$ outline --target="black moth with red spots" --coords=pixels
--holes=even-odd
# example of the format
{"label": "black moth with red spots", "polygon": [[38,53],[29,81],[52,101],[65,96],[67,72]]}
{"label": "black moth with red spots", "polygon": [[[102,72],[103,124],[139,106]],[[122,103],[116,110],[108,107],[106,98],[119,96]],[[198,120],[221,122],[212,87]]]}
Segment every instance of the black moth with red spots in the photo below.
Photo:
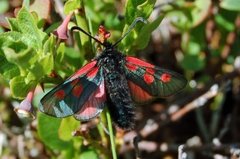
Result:
{"label": "black moth with red spots", "polygon": [[154,99],[154,98],[165,97],[172,95],[184,88],[187,82],[185,78],[181,75],[172,71],[160,68],[137,58],[124,55],[116,49],[115,44],[113,45],[107,42],[101,43],[105,47],[100,55],[84,66],[80,69],[63,83],[57,86],[43,97],[40,102],[40,110],[49,115],[56,117],[66,117],[72,115],[78,120],[87,121],[97,116],[101,113],[105,106],[107,106],[114,122],[120,128],[129,130],[134,127],[134,111],[135,103],[140,103],[147,102]]}

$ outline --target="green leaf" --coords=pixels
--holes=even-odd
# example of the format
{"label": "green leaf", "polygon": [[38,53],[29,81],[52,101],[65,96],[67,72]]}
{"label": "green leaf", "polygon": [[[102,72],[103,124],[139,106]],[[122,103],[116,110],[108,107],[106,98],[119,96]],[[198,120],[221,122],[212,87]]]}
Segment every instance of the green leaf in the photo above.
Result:
{"label": "green leaf", "polygon": [[234,31],[235,27],[235,24],[233,23],[238,15],[238,13],[236,12],[231,11],[223,9],[221,9],[217,12],[219,13],[214,16],[217,26],[218,25],[221,29],[225,29],[221,31],[227,31],[229,32]]}
{"label": "green leaf", "polygon": [[38,132],[39,136],[44,143],[50,148],[54,150],[64,150],[71,146],[71,142],[67,142],[60,139],[59,136],[58,130],[60,126],[61,122],[61,119],[48,116],[42,113],[38,113]]}
{"label": "green leaf", "polygon": [[59,47],[57,49],[55,60],[55,62],[60,63],[63,61],[65,49],[65,43],[60,43]]}
{"label": "green leaf", "polygon": [[72,12],[77,9],[80,8],[81,1],[79,0],[69,0],[65,3],[64,8],[64,12],[66,15],[70,13],[71,12]]}
{"label": "green leaf", "polygon": [[61,43],[58,48],[56,56],[54,58],[54,70],[57,71],[57,75],[58,74],[62,77],[67,77],[71,75],[78,69],[82,66],[83,60],[84,60],[82,56],[84,56],[78,52],[80,51],[75,50],[75,49],[70,47],[66,47],[64,43]]}
{"label": "green leaf", "polygon": [[68,118],[63,118],[60,125],[59,130],[59,138],[65,141],[69,141],[73,138],[72,133],[75,130],[80,126],[80,122],[75,119],[76,118],[70,117],[66,117]]}
{"label": "green leaf", "polygon": [[3,50],[4,52],[4,48],[10,48],[14,50],[14,52],[18,53],[23,52],[28,49],[27,45],[20,41],[7,41],[9,42],[4,45],[6,46],[3,46]]}
{"label": "green leaf", "polygon": [[21,32],[21,29],[19,24],[16,18],[9,18],[7,19],[9,24],[10,24],[11,31]]}
{"label": "green leaf", "polygon": [[[191,40],[185,45],[187,46],[183,47],[184,52],[186,52],[190,55],[199,55],[199,54],[201,50],[201,48],[200,43],[193,41],[195,40]],[[183,44],[187,42],[184,42],[184,39],[182,42]]]}
{"label": "green leaf", "polygon": [[96,151],[97,150],[91,149],[93,148],[89,148],[85,150],[82,150],[82,152],[79,157],[79,158],[84,159],[99,159],[99,157],[97,156],[99,156]]}
{"label": "green leaf", "polygon": [[16,76],[20,75],[20,71],[18,67],[15,65],[8,65],[8,68],[10,69],[5,69],[4,73],[2,74],[5,79],[9,80]]}
{"label": "green leaf", "polygon": [[71,64],[71,66],[75,69],[77,69],[81,67],[84,59],[83,60],[83,55],[73,48],[67,47],[65,48],[64,61],[65,61],[70,64]]}
{"label": "green leaf", "polygon": [[[22,68],[26,69],[30,67],[33,62],[34,64],[35,60],[33,57],[35,56],[35,53],[32,48],[28,48],[22,51],[18,50],[13,50],[15,49],[11,48],[4,47],[3,49],[5,56],[8,61],[17,65]],[[16,51],[20,51],[21,52],[16,52]],[[21,45],[17,45],[15,46],[19,46]]]}
{"label": "green leaf", "polygon": [[49,34],[53,32],[61,25],[62,21],[58,21],[60,22],[56,22],[50,25],[45,31],[45,33]]}
{"label": "green leaf", "polygon": [[184,31],[189,29],[190,27],[191,29],[191,15],[189,10],[184,8],[180,10],[175,10],[168,13],[167,16],[171,21],[173,25],[174,26],[181,31]]}
{"label": "green leaf", "polygon": [[163,16],[159,16],[156,20],[151,23],[149,23],[143,26],[140,32],[138,37],[135,42],[137,46],[135,46],[139,49],[144,49],[147,45],[149,41],[151,36],[151,32],[152,32],[158,27],[161,22],[163,18]]}
{"label": "green leaf", "polygon": [[[125,16],[125,21],[126,23],[123,30],[125,31],[121,32],[124,34],[127,30],[128,29],[130,24],[138,17],[141,17],[146,20],[149,17],[153,10],[156,0],[130,0],[127,2]],[[133,31],[129,33],[129,34],[126,38],[122,40],[121,44],[120,49],[123,48],[127,52],[125,53],[130,52],[130,48],[132,53],[133,51],[134,53],[134,49],[132,45],[132,42],[135,41],[139,34],[141,29],[141,28],[145,25],[140,23],[138,24],[137,24]],[[152,33],[147,33],[150,34]]]}
{"label": "green leaf", "polygon": [[174,26],[179,29],[179,30],[184,32],[190,30],[188,29],[193,28],[197,26],[202,23],[205,19],[209,12],[209,8],[211,7],[211,1],[209,0],[196,0],[193,2],[189,2],[183,1],[180,3],[174,2],[174,4],[171,9],[170,8],[168,12],[167,10],[167,15],[171,20]]}
{"label": "green leaf", "polygon": [[40,81],[43,76],[46,75],[50,74],[53,69],[53,55],[51,54],[49,54],[40,59],[28,69],[29,72],[26,78],[26,83],[30,82],[31,81]]}
{"label": "green leaf", "polygon": [[35,82],[32,82],[28,84],[26,84],[25,79],[23,76],[18,76],[14,77],[11,81],[10,79],[10,88],[12,95],[14,98],[23,99],[25,98],[27,94],[36,84]]}
{"label": "green leaf", "polygon": [[28,46],[32,46],[32,42],[31,39],[28,38],[28,35],[20,33],[21,32],[12,31],[10,32],[8,32],[2,33],[0,37],[3,41],[2,46],[6,46],[10,45],[14,42],[16,42],[23,43]]}
{"label": "green leaf", "polygon": [[203,69],[205,65],[205,62],[204,57],[197,55],[185,55],[183,59],[180,64],[184,69],[185,70],[187,70],[198,71]]}
{"label": "green leaf", "polygon": [[0,55],[0,74],[2,74],[5,79],[9,80],[16,76],[17,76],[21,73],[20,72],[17,66],[13,64],[8,62],[3,55]]}
{"label": "green leaf", "polygon": [[126,7],[126,11],[125,16],[127,24],[131,24],[137,17],[142,17],[146,19],[149,17],[153,10],[153,8],[155,4],[156,0],[128,0],[127,3]]}
{"label": "green leaf", "polygon": [[49,53],[43,57],[39,60],[39,62],[42,66],[44,75],[45,74],[48,74],[52,71],[54,66],[54,62],[53,55]]}
{"label": "green leaf", "polygon": [[49,53],[49,52],[53,54],[55,52],[56,40],[56,35],[55,37],[52,33],[49,38],[45,41],[43,48],[43,53]]}
{"label": "green leaf", "polygon": [[235,11],[240,11],[240,4],[239,0],[222,0],[220,3],[220,7],[221,7],[228,10]]}
{"label": "green leaf", "polygon": [[17,20],[20,26],[21,30],[21,31],[23,34],[27,34],[29,39],[31,39],[32,43],[32,47],[36,48],[37,49],[41,49],[42,45],[42,42],[46,35],[46,34],[37,28],[37,25],[32,15],[23,7],[19,12],[17,16]]}
{"label": "green leaf", "polygon": [[194,4],[195,8],[194,6],[193,10],[191,10],[192,22],[192,26],[190,27],[194,27],[201,23],[204,19],[205,21],[206,16],[209,14],[209,10],[211,6],[211,2],[212,4],[211,0],[195,0]]}

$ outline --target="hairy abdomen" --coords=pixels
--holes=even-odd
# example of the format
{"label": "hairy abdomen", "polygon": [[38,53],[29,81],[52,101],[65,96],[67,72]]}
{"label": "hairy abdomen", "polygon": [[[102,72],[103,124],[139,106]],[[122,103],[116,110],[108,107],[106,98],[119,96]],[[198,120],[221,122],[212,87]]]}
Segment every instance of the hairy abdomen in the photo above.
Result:
{"label": "hairy abdomen", "polygon": [[116,70],[112,70],[110,74],[108,71],[105,71],[105,79],[108,97],[107,101],[107,105],[110,112],[112,118],[114,122],[118,127],[129,130],[133,128],[134,126],[134,105],[130,95],[129,88],[127,82],[126,77],[120,72]]}

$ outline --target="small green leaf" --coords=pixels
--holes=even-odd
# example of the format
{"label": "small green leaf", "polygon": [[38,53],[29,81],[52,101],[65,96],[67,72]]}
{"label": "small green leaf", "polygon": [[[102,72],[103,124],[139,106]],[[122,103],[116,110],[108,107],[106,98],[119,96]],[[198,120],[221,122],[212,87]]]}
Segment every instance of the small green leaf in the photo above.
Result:
{"label": "small green leaf", "polygon": [[23,34],[27,34],[29,39],[32,41],[32,47],[36,48],[37,49],[41,49],[42,45],[42,42],[46,35],[46,34],[37,28],[37,25],[32,15],[23,7],[19,12],[17,16],[17,20],[20,26],[21,30],[21,31]]}
{"label": "small green leaf", "polygon": [[17,76],[21,73],[20,72],[17,66],[13,64],[8,62],[3,55],[0,54],[0,74],[2,74],[5,79],[9,80],[16,76]]}
{"label": "small green leaf", "polygon": [[3,39],[11,40],[15,41],[16,40],[20,40],[22,36],[22,34],[18,32],[14,31],[10,31],[12,32],[8,32],[2,33],[0,38]]}
{"label": "small green leaf", "polygon": [[[22,68],[26,69],[30,67],[32,63],[36,62],[35,61],[35,57],[34,59],[35,53],[32,48],[26,48],[26,49],[22,51],[18,50],[13,50],[13,48],[9,48],[5,47],[3,49],[5,56],[8,61],[17,65]],[[21,52],[16,52],[16,51],[20,51]],[[21,45],[17,45],[15,46],[19,46]]]}
{"label": "small green leaf", "polygon": [[17,19],[15,18],[9,18],[7,19],[9,24],[10,24],[11,31],[21,32],[21,29],[19,24],[18,23]]}
{"label": "small green leaf", "polygon": [[69,0],[65,3],[64,8],[64,12],[66,15],[70,13],[79,8],[80,8],[81,1],[79,0]]}
{"label": "small green leaf", "polygon": [[240,11],[240,1],[238,0],[222,0],[220,3],[220,7],[221,7],[227,10],[236,11]]}
{"label": "small green leaf", "polygon": [[4,73],[2,74],[5,79],[9,80],[16,76],[20,75],[20,71],[18,67],[15,65],[9,65],[9,67],[8,65],[9,69],[5,69]]}
{"label": "small green leaf", "polygon": [[75,130],[80,126],[80,122],[75,119],[76,118],[71,117],[67,117],[67,118],[62,119],[59,129],[59,138],[65,141],[68,141],[72,139],[73,138],[72,133]]}
{"label": "small green leaf", "polygon": [[28,36],[19,32],[13,31],[10,32],[8,32],[2,33],[0,37],[3,41],[4,42],[0,45],[5,46],[7,46],[13,43],[14,42],[24,43],[24,44],[28,46],[33,46],[31,45],[32,43],[31,39],[28,38]]}
{"label": "small green leaf", "polygon": [[63,77],[72,75],[75,71],[81,67],[84,59],[83,60],[83,55],[78,52],[80,51],[74,50],[76,49],[70,47],[66,47],[64,43],[61,43],[58,48],[56,58],[55,56],[54,63],[54,70],[58,72],[56,73]]}
{"label": "small green leaf", "polygon": [[49,53],[49,52],[53,54],[55,52],[56,40],[56,35],[55,37],[52,33],[49,38],[45,41],[43,48],[43,53]]}
{"label": "small green leaf", "polygon": [[48,54],[44,56],[44,57],[39,60],[39,63],[43,66],[43,70],[44,74],[48,74],[53,70],[54,62],[53,55],[49,53]]}
{"label": "small green leaf", "polygon": [[223,9],[220,9],[218,13],[214,18],[215,18],[216,24],[225,30],[229,32],[234,31],[235,27],[235,24],[233,23],[238,15],[238,13],[236,12],[231,11]]}
{"label": "small green leaf", "polygon": [[126,11],[125,16],[127,24],[131,24],[137,17],[142,17],[146,19],[149,17],[152,12],[153,8],[155,4],[156,0],[128,0],[127,3],[126,7]]}
{"label": "small green leaf", "polygon": [[[192,40],[188,42],[186,46],[186,48],[183,48],[184,52],[186,52],[190,55],[199,55],[200,51],[201,51],[201,47],[199,43],[194,41],[195,40]],[[184,41],[183,42],[184,44]]]}
{"label": "small green leaf", "polygon": [[35,82],[32,82],[28,84],[26,84],[25,79],[23,76],[18,76],[14,77],[14,78],[10,80],[10,88],[12,95],[14,98],[23,99],[25,98],[27,94],[36,84]]}
{"label": "small green leaf", "polygon": [[199,71],[199,70],[203,69],[205,65],[205,61],[204,58],[198,55],[185,55],[183,60],[182,60],[180,64],[184,69],[185,70]]}
{"label": "small green leaf", "polygon": [[49,34],[53,32],[60,26],[62,22],[60,21],[61,22],[56,22],[50,25],[45,31],[45,33]]}
{"label": "small green leaf", "polygon": [[175,10],[168,13],[167,15],[171,21],[173,25],[174,26],[181,31],[185,31],[189,29],[190,28],[192,23],[191,22],[191,17],[190,10],[184,8],[180,10]]}
{"label": "small green leaf", "polygon": [[54,150],[62,150],[66,149],[71,146],[71,142],[67,142],[60,139],[59,136],[58,130],[60,126],[61,122],[61,119],[48,116],[42,113],[38,113],[38,133],[42,141],[49,147]]}
{"label": "small green leaf", "polygon": [[[137,17],[141,17],[146,20],[150,15],[153,10],[156,0],[129,0],[127,3],[126,7],[125,20],[126,23],[123,30],[123,34],[126,32],[129,27],[129,26]],[[132,46],[132,42],[135,41],[139,34],[141,29],[141,28],[145,25],[140,23],[135,26],[134,31],[130,32],[128,36],[122,40],[121,44],[120,49],[123,48],[125,49],[126,53],[130,52],[134,52],[135,51],[133,47]],[[147,33],[150,34],[152,33]],[[131,48],[131,51],[130,50]]]}
{"label": "small green leaf", "polygon": [[46,75],[50,74],[53,69],[53,55],[49,53],[49,54],[46,55],[33,64],[28,70],[29,72],[26,78],[26,83],[30,82],[31,81],[40,81],[43,76]]}
{"label": "small green leaf", "polygon": [[197,26],[203,22],[207,16],[209,12],[209,8],[211,7],[211,3],[213,3],[209,0],[196,0],[193,2],[179,1],[174,2],[174,5],[170,6],[173,7],[167,12],[167,16],[170,17],[171,20],[174,26],[181,31],[186,32],[184,31],[188,31],[191,28],[193,28]]}
{"label": "small green leaf", "polygon": [[161,22],[163,18],[163,16],[159,16],[156,20],[151,23],[149,23],[143,26],[140,32],[138,37],[135,42],[137,45],[136,47],[139,49],[144,49],[147,45],[149,41],[151,36],[151,32],[152,32],[158,27]]}
{"label": "small green leaf", "polygon": [[60,43],[59,47],[57,49],[56,57],[55,58],[55,62],[60,63],[63,61],[65,49],[65,43]]}
{"label": "small green leaf", "polygon": [[194,6],[193,10],[191,10],[192,22],[192,27],[193,27],[199,24],[204,20],[205,20],[206,16],[209,14],[209,10],[211,6],[212,3],[211,0],[195,0],[194,4],[195,8]]}
{"label": "small green leaf", "polygon": [[64,61],[68,62],[73,67],[76,69],[80,68],[82,64],[84,59],[83,60],[83,55],[73,48],[67,47],[65,49]]}

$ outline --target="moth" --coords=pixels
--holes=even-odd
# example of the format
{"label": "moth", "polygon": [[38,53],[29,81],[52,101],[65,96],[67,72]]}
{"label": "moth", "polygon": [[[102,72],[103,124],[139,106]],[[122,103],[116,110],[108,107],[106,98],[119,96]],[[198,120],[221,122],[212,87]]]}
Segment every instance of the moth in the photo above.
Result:
{"label": "moth", "polygon": [[[133,28],[138,21],[142,21],[142,19],[136,19],[125,35],[114,44],[112,44],[106,41],[102,42],[78,27],[74,27],[72,30],[76,29],[86,34],[104,47],[101,54],[85,65],[65,81],[50,91],[41,99],[39,109],[43,112],[51,116],[58,117],[65,117],[73,115],[78,120],[83,121],[87,121],[99,115],[103,110],[106,105],[114,122],[117,127],[127,130],[134,129],[134,109],[136,103],[144,103],[155,98],[167,97],[176,93],[185,87],[187,80],[181,75],[175,72],[155,66],[149,63],[132,56],[126,56],[119,51],[116,46]],[[108,36],[107,32],[105,35]]]}

